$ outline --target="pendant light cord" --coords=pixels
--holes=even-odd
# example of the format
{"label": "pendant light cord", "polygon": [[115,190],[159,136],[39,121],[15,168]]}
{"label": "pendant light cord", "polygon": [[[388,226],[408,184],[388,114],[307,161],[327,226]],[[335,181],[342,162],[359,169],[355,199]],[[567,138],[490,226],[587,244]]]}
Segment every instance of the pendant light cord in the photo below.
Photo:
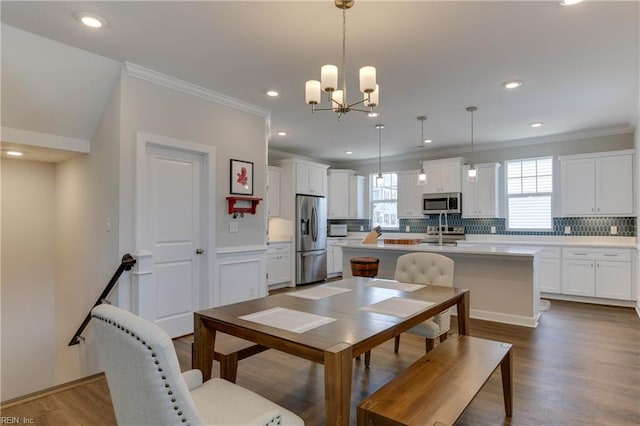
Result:
{"label": "pendant light cord", "polygon": [[343,29],[342,52],[342,80],[343,100],[343,104],[346,104],[347,100],[346,82],[346,34],[347,30],[346,23],[346,7],[343,7]]}
{"label": "pendant light cord", "polygon": [[382,176],[381,171],[381,133],[382,127],[380,126],[378,126],[379,140],[379,172],[378,176],[380,177]]}

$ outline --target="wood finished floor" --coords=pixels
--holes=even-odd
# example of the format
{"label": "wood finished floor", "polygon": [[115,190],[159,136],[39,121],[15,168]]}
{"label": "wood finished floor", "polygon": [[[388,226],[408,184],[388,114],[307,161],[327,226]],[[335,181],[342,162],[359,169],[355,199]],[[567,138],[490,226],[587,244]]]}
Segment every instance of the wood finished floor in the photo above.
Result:
{"label": "wood finished floor", "polygon": [[[473,336],[509,342],[514,345],[514,416],[510,419],[504,416],[499,368],[459,420],[460,425],[640,425],[640,321],[633,309],[553,301],[550,310],[543,314],[539,327],[534,329],[476,320],[472,320],[470,329]],[[239,362],[238,383],[298,413],[308,425],[324,425],[323,367],[273,350],[269,350]],[[87,384],[32,400],[3,407],[1,415],[33,418],[36,425],[113,425],[115,420],[105,379],[99,378]],[[424,346],[422,339],[404,334],[399,354],[394,354],[391,341],[373,351],[371,368],[365,369],[362,361],[355,361],[353,377],[352,423],[355,423],[355,405],[395,376],[422,355]],[[191,335],[174,340],[181,366],[187,370],[191,363]],[[217,362],[213,369],[217,374]]]}

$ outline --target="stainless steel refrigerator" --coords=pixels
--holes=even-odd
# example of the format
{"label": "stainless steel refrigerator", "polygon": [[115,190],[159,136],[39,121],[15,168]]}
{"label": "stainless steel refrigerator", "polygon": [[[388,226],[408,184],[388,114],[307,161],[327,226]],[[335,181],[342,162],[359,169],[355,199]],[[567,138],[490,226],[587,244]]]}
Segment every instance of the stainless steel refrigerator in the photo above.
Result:
{"label": "stainless steel refrigerator", "polygon": [[296,233],[295,237],[296,245],[296,286],[321,281],[327,279],[327,255],[326,246],[327,242],[326,229],[326,220],[327,214],[326,199],[322,197],[302,195],[296,195]]}

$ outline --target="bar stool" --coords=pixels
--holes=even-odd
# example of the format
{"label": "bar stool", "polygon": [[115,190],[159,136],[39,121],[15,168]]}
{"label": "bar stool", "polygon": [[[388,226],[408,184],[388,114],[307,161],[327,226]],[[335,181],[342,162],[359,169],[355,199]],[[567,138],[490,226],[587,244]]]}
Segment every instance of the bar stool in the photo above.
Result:
{"label": "bar stool", "polygon": [[379,259],[374,257],[355,257],[350,259],[351,269],[353,276],[370,277],[375,277],[378,273]]}

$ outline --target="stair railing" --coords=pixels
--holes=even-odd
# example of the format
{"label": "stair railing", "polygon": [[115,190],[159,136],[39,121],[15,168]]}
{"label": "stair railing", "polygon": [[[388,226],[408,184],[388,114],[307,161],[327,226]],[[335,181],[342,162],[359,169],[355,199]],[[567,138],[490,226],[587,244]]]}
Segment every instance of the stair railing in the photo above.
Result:
{"label": "stair railing", "polygon": [[107,297],[117,282],[123,272],[131,270],[136,263],[136,259],[128,253],[122,257],[121,263],[111,279],[93,306],[89,311],[84,320],[67,346],[72,346],[80,343],[80,340],[85,340],[81,335],[91,319],[91,310],[96,306],[105,302]]}

